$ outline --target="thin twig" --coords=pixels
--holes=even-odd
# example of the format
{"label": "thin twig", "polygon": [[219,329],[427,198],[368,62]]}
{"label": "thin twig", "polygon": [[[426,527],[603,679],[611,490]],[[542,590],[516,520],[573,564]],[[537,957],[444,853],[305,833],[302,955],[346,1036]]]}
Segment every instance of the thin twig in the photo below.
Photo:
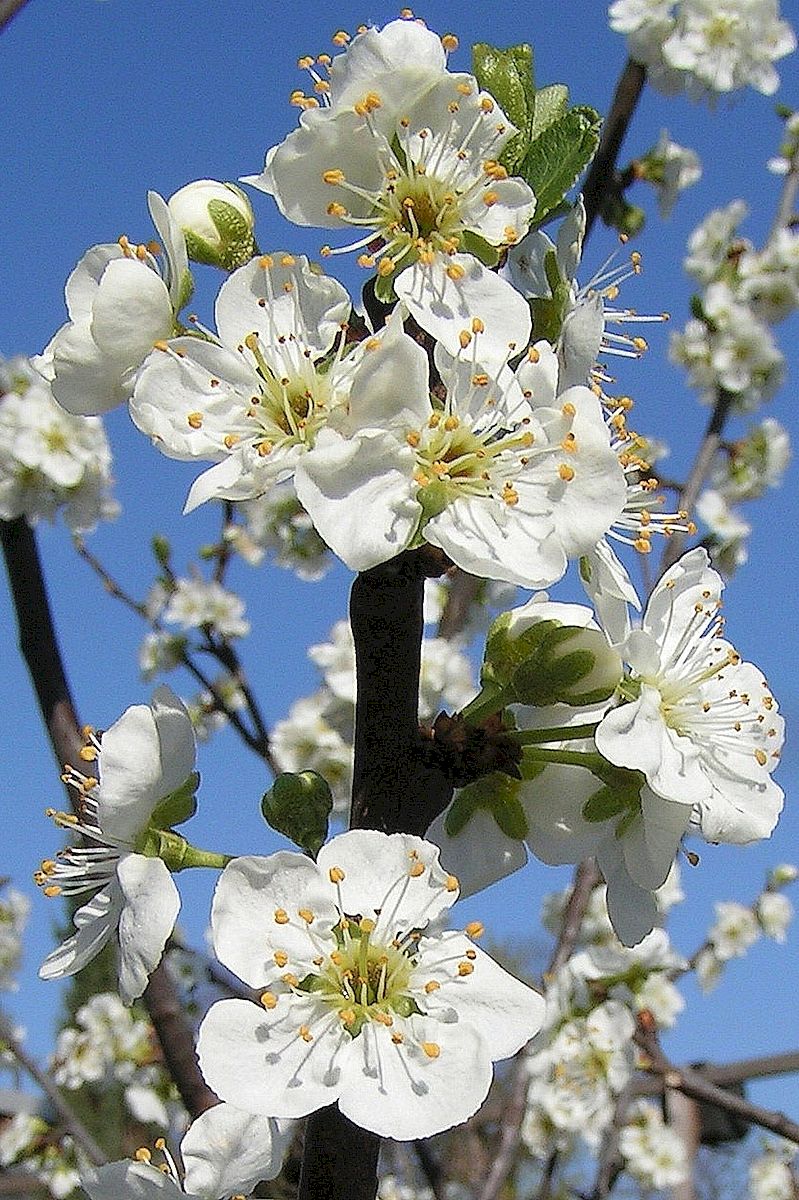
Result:
{"label": "thin twig", "polygon": [[799,1144],[799,1124],[782,1113],[756,1105],[710,1081],[704,1074],[690,1067],[676,1067],[666,1057],[660,1047],[655,1036],[640,1025],[634,1038],[646,1057],[646,1069],[662,1077],[664,1087],[680,1091],[691,1098],[717,1106],[751,1124],[757,1125]]}
{"label": "thin twig", "polygon": [[632,117],[646,81],[646,72],[643,66],[629,58],[620,76],[608,114],[604,122],[599,146],[583,186],[583,196],[586,213],[586,238],[589,233],[607,198],[616,190],[614,186],[617,158]]}
{"label": "thin twig", "polygon": [[100,1165],[106,1163],[106,1155],[76,1115],[48,1074],[41,1070],[33,1058],[29,1056],[16,1037],[6,1017],[0,1014],[0,1040],[13,1057],[42,1090],[56,1111],[65,1130],[85,1153],[93,1164]]}

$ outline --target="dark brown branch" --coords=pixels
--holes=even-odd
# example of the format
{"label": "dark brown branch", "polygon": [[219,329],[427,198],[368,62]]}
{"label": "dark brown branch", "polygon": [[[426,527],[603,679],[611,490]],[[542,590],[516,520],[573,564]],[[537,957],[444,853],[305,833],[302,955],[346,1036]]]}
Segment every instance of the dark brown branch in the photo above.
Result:
{"label": "dark brown branch", "polygon": [[639,1025],[635,1040],[647,1057],[647,1069],[660,1076],[664,1087],[677,1090],[694,1099],[717,1106],[751,1124],[757,1125],[799,1144],[799,1124],[781,1113],[756,1105],[712,1082],[702,1073],[690,1067],[675,1067],[664,1055],[654,1035]]}
{"label": "dark brown branch", "polygon": [[24,6],[27,0],[0,0],[0,32],[10,23],[13,18]]}
{"label": "dark brown branch", "polygon": [[[0,534],[18,623],[20,648],[26,662],[60,772],[63,764],[80,762],[79,754],[83,741],[57,638],[34,534],[23,518],[8,522],[0,522]],[[180,1007],[173,983],[162,963],[151,976],[144,1000],[175,1083],[190,1114],[194,1117],[218,1101],[202,1079],[193,1047],[191,1030]]]}
{"label": "dark brown branch", "polygon": [[644,67],[630,59],[626,64],[619,79],[609,112],[604,122],[600,144],[583,186],[583,196],[586,212],[586,238],[590,232],[597,216],[601,213],[603,205],[616,189],[615,180],[616,162],[625,136],[646,80],[646,72]]}
{"label": "dark brown branch", "polygon": [[375,1134],[356,1126],[341,1114],[337,1106],[330,1106],[317,1111],[308,1118],[298,1196],[299,1200],[374,1200],[378,1183],[377,1166],[381,1139]]}
{"label": "dark brown branch", "polygon": [[41,1070],[35,1060],[29,1056],[22,1045],[14,1035],[10,1025],[4,1017],[0,1017],[0,1043],[6,1047],[12,1056],[41,1089],[47,1097],[57,1114],[64,1129],[95,1166],[106,1163],[106,1155],[76,1115],[48,1074]]}

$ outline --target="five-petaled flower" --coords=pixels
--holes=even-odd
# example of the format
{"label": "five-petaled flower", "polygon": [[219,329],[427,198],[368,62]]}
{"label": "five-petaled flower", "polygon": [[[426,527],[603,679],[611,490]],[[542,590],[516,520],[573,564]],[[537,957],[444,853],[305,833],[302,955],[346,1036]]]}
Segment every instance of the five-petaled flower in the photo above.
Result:
{"label": "five-petaled flower", "polygon": [[424,932],[458,897],[458,881],[439,866],[437,847],[410,835],[357,830],[338,836],[321,849],[317,862],[290,852],[236,859],[225,868],[217,887],[212,916],[214,946],[219,959],[250,986],[261,990],[260,1005],[241,999],[221,1000],[211,1007],[200,1028],[198,1054],[206,1081],[222,1098],[250,1112],[295,1117],[336,1102],[345,1117],[375,1133],[402,1140],[428,1136],[466,1120],[481,1105],[491,1082],[493,1061],[514,1054],[541,1026],[543,999],[502,969],[467,937],[480,934],[479,922],[462,932]]}

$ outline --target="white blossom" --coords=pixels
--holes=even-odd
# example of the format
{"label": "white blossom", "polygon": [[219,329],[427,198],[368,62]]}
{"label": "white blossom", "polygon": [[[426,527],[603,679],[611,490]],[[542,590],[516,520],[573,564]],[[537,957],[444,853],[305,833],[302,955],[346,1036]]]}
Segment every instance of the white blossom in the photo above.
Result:
{"label": "white blossom", "polygon": [[791,457],[790,437],[784,427],[773,418],[766,418],[758,425],[752,427],[746,437],[732,443],[726,455],[716,463],[710,477],[711,487],[728,500],[735,501],[757,498],[768,488],[780,486]]}
{"label": "white blossom", "polygon": [[185,630],[209,626],[220,638],[231,638],[245,636],[249,633],[250,625],[244,618],[244,601],[234,593],[227,590],[216,580],[209,581],[198,578],[178,578],[162,616],[165,621],[178,624]]}
{"label": "white blossom", "polygon": [[785,943],[788,927],[793,916],[793,907],[788,897],[778,892],[766,891],[759,896],[755,908],[755,915],[764,935],[780,943]]}
{"label": "white blossom", "polygon": [[659,212],[666,219],[671,213],[680,192],[691,186],[701,178],[702,171],[699,157],[695,151],[672,141],[667,130],[663,129],[657,144],[646,158],[647,168],[646,177],[656,188]]}
{"label": "white blossom", "polygon": [[111,454],[100,420],[92,417],[71,416],[55,402],[48,384],[23,360],[13,360],[0,383],[0,519],[12,520],[22,516],[32,523],[45,519],[52,521],[60,511],[69,527],[75,533],[92,530],[100,520],[116,517],[119,507],[111,495]]}
{"label": "white blossom", "polygon": [[706,489],[700,495],[695,506],[696,517],[708,528],[710,535],[708,548],[711,559],[715,567],[728,577],[739,567],[745,564],[748,558],[747,540],[752,530],[748,522],[744,520],[739,511],[729,505],[723,494],[712,489]]}
{"label": "white blossom", "polygon": [[26,896],[13,887],[2,888],[2,892],[0,894],[0,991],[16,991],[18,986],[16,973],[20,965],[22,953],[21,938],[27,922],[31,903]]}
{"label": "white blossom", "polygon": [[733,901],[724,901],[715,903],[716,919],[708,934],[708,939],[717,958],[723,962],[733,957],[743,957],[746,952],[759,938],[760,932],[757,918],[752,909]]}
{"label": "white blossom", "polygon": [[634,1103],[627,1112],[625,1123],[618,1135],[618,1148],[624,1160],[626,1168],[644,1188],[660,1189],[673,1188],[685,1181],[688,1175],[688,1164],[685,1144],[677,1132],[665,1124],[660,1109],[650,1102],[639,1100]]}
{"label": "white blossom", "polygon": [[287,480],[274,486],[265,495],[237,504],[237,510],[244,517],[246,524],[231,523],[226,527],[225,538],[247,562],[257,566],[267,552],[271,552],[276,565],[292,570],[304,581],[318,581],[326,575],[333,562],[327,547],[316,531],[310,518],[300,504],[291,481]]}
{"label": "white blossom", "polygon": [[465,1120],[481,1105],[491,1081],[493,1060],[512,1055],[538,1029],[543,1008],[542,998],[497,966],[461,932],[423,933],[428,923],[446,911],[458,896],[458,882],[439,867],[437,848],[412,836],[354,829],[323,846],[315,864],[303,855],[280,852],[268,858],[240,858],[227,865],[217,886],[212,915],[214,946],[220,961],[261,994],[260,1004],[234,999],[214,1003],[200,1026],[198,1051],[202,1071],[215,1093],[250,1112],[300,1116],[337,1101],[343,1115],[376,1133],[402,1140],[433,1134]]}
{"label": "white blossom", "polygon": [[749,1165],[749,1191],[751,1200],[792,1200],[796,1193],[796,1181],[792,1165],[796,1150],[794,1144],[780,1145],[771,1143],[767,1145],[763,1154],[757,1157]]}
{"label": "white blossom", "polygon": [[74,912],[75,934],[45,958],[39,973],[42,978],[53,979],[76,974],[114,935],[119,947],[119,990],[127,1004],[141,994],[160,959],[180,905],[177,889],[163,860],[137,852],[138,839],[144,835],[158,803],[191,781],[195,758],[195,741],[185,708],[167,687],[157,688],[150,704],[130,707],[99,739],[92,737],[85,750],[85,762],[97,762],[100,778],[86,776],[69,766],[64,777],[79,796],[79,816],[53,814],[61,825],[87,839],[89,846],[69,846],[42,864],[36,879],[47,895],[92,893],[91,898]]}

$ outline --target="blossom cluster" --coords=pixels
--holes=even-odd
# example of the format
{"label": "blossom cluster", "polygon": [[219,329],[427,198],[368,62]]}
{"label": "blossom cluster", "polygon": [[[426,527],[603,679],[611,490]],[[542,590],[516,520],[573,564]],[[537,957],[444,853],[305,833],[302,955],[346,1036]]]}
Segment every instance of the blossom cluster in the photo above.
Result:
{"label": "blossom cluster", "polygon": [[614,31],[626,34],[631,57],[646,66],[650,80],[656,88],[669,94],[685,91],[691,98],[712,100],[718,95],[748,86],[768,95],[776,91],[780,80],[773,63],[796,49],[796,37],[789,23],[780,18],[778,0],[613,0],[609,9],[610,26]]}

